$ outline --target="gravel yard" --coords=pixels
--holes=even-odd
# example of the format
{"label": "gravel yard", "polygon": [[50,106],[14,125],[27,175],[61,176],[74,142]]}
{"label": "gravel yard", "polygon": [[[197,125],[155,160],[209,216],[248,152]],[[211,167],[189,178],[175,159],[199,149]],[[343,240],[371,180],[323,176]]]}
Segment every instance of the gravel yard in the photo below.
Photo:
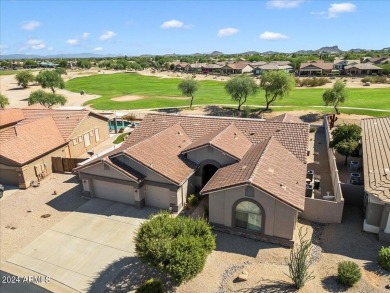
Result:
{"label": "gravel yard", "polygon": [[[4,261],[29,243],[49,228],[86,202],[81,196],[81,189],[77,178],[72,174],[52,174],[43,180],[40,186],[36,188],[31,188],[24,190],[19,190],[12,194],[0,200],[0,237],[1,241],[0,260]],[[48,217],[41,217],[44,215]],[[55,190],[56,194],[53,194]]]}

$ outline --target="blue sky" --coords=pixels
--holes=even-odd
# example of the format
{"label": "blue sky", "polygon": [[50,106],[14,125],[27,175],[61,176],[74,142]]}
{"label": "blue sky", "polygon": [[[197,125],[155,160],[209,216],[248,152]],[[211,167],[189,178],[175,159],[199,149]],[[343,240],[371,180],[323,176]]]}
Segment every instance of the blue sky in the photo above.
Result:
{"label": "blue sky", "polygon": [[338,45],[341,50],[348,50],[354,48],[380,49],[390,46],[390,1],[299,1],[109,1],[36,1],[0,0],[0,46],[1,54],[31,54],[46,55],[68,53],[124,54],[130,55],[175,53],[180,54],[205,53],[217,50],[226,53],[235,53],[253,50],[262,52],[267,51],[292,52],[301,49],[317,49],[323,46]]}

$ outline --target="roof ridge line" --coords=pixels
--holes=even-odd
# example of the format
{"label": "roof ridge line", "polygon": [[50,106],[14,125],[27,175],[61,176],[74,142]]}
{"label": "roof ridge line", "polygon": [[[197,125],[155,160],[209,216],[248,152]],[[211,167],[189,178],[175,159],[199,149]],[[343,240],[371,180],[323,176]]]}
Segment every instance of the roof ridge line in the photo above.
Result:
{"label": "roof ridge line", "polygon": [[251,184],[253,180],[253,178],[255,173],[259,167],[260,163],[262,160],[264,156],[264,153],[267,151],[270,144],[270,142],[273,137],[274,136],[270,136],[268,139],[268,140],[261,155],[252,171],[250,176],[248,180]]}
{"label": "roof ridge line", "polygon": [[233,121],[232,123],[231,123],[225,127],[221,127],[222,130],[214,137],[211,139],[209,143],[212,144],[215,139],[216,139],[224,132],[230,127],[235,124],[234,123]]}

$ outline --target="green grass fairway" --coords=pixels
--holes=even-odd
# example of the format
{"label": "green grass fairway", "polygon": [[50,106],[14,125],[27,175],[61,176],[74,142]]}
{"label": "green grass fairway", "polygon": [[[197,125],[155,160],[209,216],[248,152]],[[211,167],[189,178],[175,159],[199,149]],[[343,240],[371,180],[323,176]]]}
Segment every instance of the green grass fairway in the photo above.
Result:
{"label": "green grass fairway", "polygon": [[20,72],[19,70],[0,70],[0,76],[7,75],[12,75],[16,74]]}
{"label": "green grass fairway", "polygon": [[[101,95],[101,97],[93,100],[87,101],[86,104],[91,104],[93,108],[104,110],[141,109],[185,106],[189,105],[189,99],[183,99],[180,92],[177,87],[181,79],[171,78],[161,78],[136,74],[118,73],[120,74],[100,75],[96,75],[72,79],[66,83],[66,89],[76,92],[83,90],[90,94],[94,94]],[[390,115],[390,88],[381,89],[360,88],[358,89],[348,89],[348,97],[346,102],[341,106],[371,109],[379,109],[388,110]],[[199,81],[199,89],[196,93],[193,105],[223,104],[227,105],[236,104],[227,94],[224,89],[224,82],[214,81]],[[322,95],[324,89],[309,88],[307,89],[296,89],[291,92],[289,96],[276,102],[274,106],[286,106],[298,109],[316,109],[312,106],[323,106]],[[251,105],[260,106],[264,105],[264,92],[262,91],[255,97],[249,97],[247,103]],[[133,101],[114,101],[110,98],[118,97],[128,95],[147,96],[147,98]],[[347,109],[343,112],[372,115],[373,111]],[[381,117],[384,113],[379,114]]]}

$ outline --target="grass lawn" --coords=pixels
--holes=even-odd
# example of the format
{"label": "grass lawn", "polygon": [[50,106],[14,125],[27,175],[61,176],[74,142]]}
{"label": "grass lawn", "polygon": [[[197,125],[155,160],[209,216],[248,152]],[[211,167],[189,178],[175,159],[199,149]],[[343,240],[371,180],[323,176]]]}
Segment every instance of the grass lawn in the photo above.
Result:
{"label": "grass lawn", "polygon": [[[171,78],[161,78],[136,74],[118,73],[120,74],[101,75],[97,75],[72,79],[66,83],[66,89],[76,92],[83,90],[90,94],[94,94],[101,95],[101,97],[93,100],[87,101],[86,104],[91,104],[93,108],[104,110],[139,109],[187,106],[189,103],[189,99],[184,99],[177,87],[181,79]],[[390,110],[390,89],[353,88],[348,90],[348,100],[341,106],[350,107]],[[237,103],[230,99],[224,89],[224,82],[216,81],[199,81],[199,90],[195,93],[194,105],[223,104],[228,105]],[[276,102],[274,106],[286,106],[299,109],[316,109],[312,106],[323,106],[322,95],[324,89],[309,88],[307,89],[296,89],[291,92],[289,96]],[[255,97],[249,97],[247,103],[251,105],[260,106],[264,105],[264,92],[262,91]],[[144,99],[129,101],[114,101],[110,98],[127,95],[135,95],[148,97]],[[371,115],[374,111],[346,109],[343,109],[342,112]]]}
{"label": "grass lawn", "polygon": [[125,132],[127,133],[123,133],[118,136],[113,142],[114,144],[118,144],[123,142],[125,137],[125,136],[129,135],[129,132]]}
{"label": "grass lawn", "polygon": [[5,75],[12,75],[16,74],[20,72],[20,70],[0,70],[0,76]]}

